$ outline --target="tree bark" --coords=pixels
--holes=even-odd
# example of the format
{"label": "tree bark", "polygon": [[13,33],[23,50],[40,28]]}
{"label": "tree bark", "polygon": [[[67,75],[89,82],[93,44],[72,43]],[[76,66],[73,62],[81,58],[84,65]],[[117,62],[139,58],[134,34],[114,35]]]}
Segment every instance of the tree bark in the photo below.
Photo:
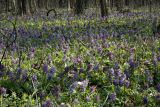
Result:
{"label": "tree bark", "polygon": [[78,15],[83,13],[83,0],[76,0],[75,7],[75,14],[77,14]]}
{"label": "tree bark", "polygon": [[71,9],[71,0],[68,0],[68,11],[72,10]]}
{"label": "tree bark", "polygon": [[101,17],[109,16],[108,15],[108,10],[106,0],[100,0],[100,4],[101,12]]}
{"label": "tree bark", "polygon": [[122,1],[120,0],[116,0],[115,3],[116,10],[119,11],[122,9]]}
{"label": "tree bark", "polygon": [[18,11],[18,15],[25,15],[27,13],[26,4],[26,0],[19,0],[17,1]]}

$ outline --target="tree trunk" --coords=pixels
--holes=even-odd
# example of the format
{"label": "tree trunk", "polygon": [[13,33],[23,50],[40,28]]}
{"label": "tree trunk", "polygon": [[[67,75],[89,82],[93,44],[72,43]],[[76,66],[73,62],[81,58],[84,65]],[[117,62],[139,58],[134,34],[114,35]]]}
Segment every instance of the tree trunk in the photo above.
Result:
{"label": "tree trunk", "polygon": [[10,11],[9,10],[9,0],[5,0],[6,4],[6,12]]}
{"label": "tree trunk", "polygon": [[122,1],[120,0],[116,0],[115,3],[116,10],[119,11],[122,9]]}
{"label": "tree trunk", "polygon": [[68,0],[68,11],[72,10],[71,9],[71,2],[72,1]]}
{"label": "tree trunk", "polygon": [[63,8],[63,0],[59,0],[59,7],[62,8]]}
{"label": "tree trunk", "polygon": [[83,13],[83,0],[76,0],[75,7],[75,14],[77,14],[78,15]]}
{"label": "tree trunk", "polygon": [[108,10],[106,0],[100,0],[100,4],[101,12],[101,17],[109,16],[108,15]]}
{"label": "tree trunk", "polygon": [[[46,8],[46,4],[47,4],[46,0],[38,0],[37,3],[38,1],[37,5],[38,3],[38,8],[41,9],[45,9]],[[35,5],[35,2],[34,3]]]}
{"label": "tree trunk", "polygon": [[19,0],[17,1],[18,11],[18,15],[22,15],[26,14],[26,0]]}

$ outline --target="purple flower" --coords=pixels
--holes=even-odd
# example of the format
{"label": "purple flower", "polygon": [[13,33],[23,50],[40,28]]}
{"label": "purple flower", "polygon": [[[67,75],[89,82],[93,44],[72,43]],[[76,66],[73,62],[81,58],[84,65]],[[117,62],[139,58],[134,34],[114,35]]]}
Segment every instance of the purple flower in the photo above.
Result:
{"label": "purple flower", "polygon": [[146,104],[148,103],[148,100],[146,96],[143,98],[143,103]]}
{"label": "purple flower", "polygon": [[135,48],[131,48],[130,51],[130,53],[134,53],[135,52]]}
{"label": "purple flower", "polygon": [[28,52],[28,57],[29,59],[34,58],[35,52],[35,48],[31,48],[29,54]]}
{"label": "purple flower", "polygon": [[149,70],[145,70],[145,72],[146,76],[150,76],[150,71]]}
{"label": "purple flower", "polygon": [[123,77],[124,81],[127,77],[126,74],[123,73],[121,77],[121,80]]}
{"label": "purple flower", "polygon": [[0,87],[0,95],[5,95],[6,93],[6,88],[2,87]]}
{"label": "purple flower", "polygon": [[35,48],[31,48],[30,51],[31,52],[35,53],[33,52],[35,52]]}
{"label": "purple flower", "polygon": [[155,67],[157,64],[157,60],[155,59],[153,59],[152,62]]}
{"label": "purple flower", "polygon": [[112,61],[114,57],[113,53],[112,52],[108,52],[107,56],[110,58],[108,59]]}
{"label": "purple flower", "polygon": [[118,62],[117,61],[114,65],[114,69],[119,69],[120,67]]}
{"label": "purple flower", "polygon": [[3,77],[4,76],[4,72],[1,72],[0,70],[0,77]]}
{"label": "purple flower", "polygon": [[8,74],[7,72],[8,76],[11,81],[15,81],[16,80],[15,75],[13,72],[8,72]]}
{"label": "purple flower", "polygon": [[52,61],[52,56],[50,54],[47,59],[48,64],[50,64]]}
{"label": "purple flower", "polygon": [[152,76],[148,76],[147,79],[147,80],[149,83],[153,83],[153,79]]}
{"label": "purple flower", "polygon": [[77,87],[78,89],[78,82],[74,82],[73,85],[72,83],[69,89],[72,94],[76,89]]}
{"label": "purple flower", "polygon": [[20,68],[17,69],[17,74],[21,75],[20,74],[22,73],[22,69]]}
{"label": "purple flower", "polygon": [[147,59],[144,63],[144,65],[148,66],[149,64],[150,66],[150,63]]}
{"label": "purple flower", "polygon": [[124,73],[125,74],[127,79],[130,77],[130,74],[128,70],[125,70]]}
{"label": "purple flower", "polygon": [[31,52],[28,53],[28,58],[30,59],[34,58],[35,53]]}
{"label": "purple flower", "polygon": [[33,81],[37,81],[37,75],[32,75],[32,79]]}
{"label": "purple flower", "polygon": [[0,71],[1,71],[6,67],[4,65],[0,63]]}
{"label": "purple flower", "polygon": [[156,66],[158,62],[157,58],[155,53],[153,53],[153,57],[152,61],[153,65],[155,65]]}
{"label": "purple flower", "polygon": [[81,86],[80,86],[83,92],[86,90],[87,86],[88,86],[89,80],[85,79],[87,80],[82,81],[82,82]]}
{"label": "purple flower", "polygon": [[159,94],[155,96],[156,100],[159,101],[160,101],[160,94]]}
{"label": "purple flower", "polygon": [[73,71],[77,72],[78,70],[78,68],[76,67],[74,67]]}
{"label": "purple flower", "polygon": [[64,71],[65,73],[69,72],[70,68],[71,67],[65,67]]}
{"label": "purple flower", "polygon": [[108,98],[110,102],[114,102],[116,99],[116,94],[115,93],[111,93]]}
{"label": "purple flower", "polygon": [[119,69],[115,71],[116,77],[121,77],[122,74],[121,73],[120,69]]}
{"label": "purple flower", "polygon": [[52,80],[53,76],[53,74],[49,73],[47,75],[47,80]]}
{"label": "purple flower", "polygon": [[50,69],[50,73],[53,74],[54,74],[56,70],[54,69],[56,68],[52,67]]}
{"label": "purple flower", "polygon": [[160,61],[160,56],[157,56],[157,60]]}
{"label": "purple flower", "polygon": [[83,71],[83,68],[80,68],[79,71],[79,73],[83,73],[84,69]]}
{"label": "purple flower", "polygon": [[56,97],[59,97],[59,95],[61,91],[61,90],[60,86],[55,86],[57,87],[53,87],[51,91],[52,95]]}
{"label": "purple flower", "polygon": [[43,92],[41,92],[38,94],[40,98],[40,100],[43,100],[45,96],[45,93]]}
{"label": "purple flower", "polygon": [[157,91],[160,92],[160,82],[156,87]]}
{"label": "purple flower", "polygon": [[27,73],[23,73],[22,76],[22,80],[25,81],[26,81],[28,77]]}
{"label": "purple flower", "polygon": [[99,65],[95,65],[93,68],[94,71],[98,71],[99,69]]}
{"label": "purple flower", "polygon": [[47,73],[47,80],[51,80],[52,79],[55,72],[55,68],[53,67],[52,66],[49,73]]}
{"label": "purple flower", "polygon": [[124,78],[121,78],[119,81],[119,85],[122,86],[124,83]]}
{"label": "purple flower", "polygon": [[17,80],[20,79],[22,73],[22,69],[20,68],[18,68],[17,71],[16,78]]}
{"label": "purple flower", "polygon": [[113,82],[113,83],[116,87],[119,83],[119,80],[117,79],[116,78]]}
{"label": "purple flower", "polygon": [[125,82],[125,86],[128,88],[130,85],[130,81],[126,80]]}
{"label": "purple flower", "polygon": [[108,71],[110,71],[110,75],[114,76],[114,69],[112,68]]}
{"label": "purple flower", "polygon": [[75,72],[73,74],[73,78],[75,81],[78,77],[78,74],[79,73]]}
{"label": "purple flower", "polygon": [[86,99],[87,103],[88,102],[91,100],[89,96],[87,96]]}
{"label": "purple flower", "polygon": [[90,71],[92,69],[93,65],[92,64],[88,64],[87,67],[87,71]]}
{"label": "purple flower", "polygon": [[48,72],[48,66],[49,65],[45,64],[43,66],[43,72],[46,73]]}
{"label": "purple flower", "polygon": [[45,101],[42,105],[42,107],[53,107],[52,102],[49,100]]}
{"label": "purple flower", "polygon": [[96,91],[96,86],[91,86],[90,88],[90,92],[93,93]]}
{"label": "purple flower", "polygon": [[129,63],[130,67],[135,67],[135,63],[133,59],[129,59]]}

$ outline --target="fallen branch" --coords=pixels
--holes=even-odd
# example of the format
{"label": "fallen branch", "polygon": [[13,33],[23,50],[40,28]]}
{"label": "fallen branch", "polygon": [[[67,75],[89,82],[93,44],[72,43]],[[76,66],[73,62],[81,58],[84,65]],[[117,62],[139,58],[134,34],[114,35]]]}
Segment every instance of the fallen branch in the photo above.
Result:
{"label": "fallen branch", "polygon": [[[5,19],[0,21],[7,21],[13,25],[13,30],[11,35],[10,33],[10,35],[7,39],[6,43],[5,44],[5,48],[0,61],[0,64],[2,64],[2,62],[5,56],[7,49],[12,45],[13,45],[14,42],[15,44],[17,37],[17,33],[16,24],[16,20],[15,23],[9,20]],[[10,41],[10,40],[12,36],[13,33],[15,36],[13,41]],[[4,34],[1,30],[0,33],[4,36],[8,35],[6,34]]]}
{"label": "fallen branch", "polygon": [[51,9],[47,11],[47,16],[49,16],[49,14],[53,11],[56,17],[57,15],[57,13],[55,9]]}

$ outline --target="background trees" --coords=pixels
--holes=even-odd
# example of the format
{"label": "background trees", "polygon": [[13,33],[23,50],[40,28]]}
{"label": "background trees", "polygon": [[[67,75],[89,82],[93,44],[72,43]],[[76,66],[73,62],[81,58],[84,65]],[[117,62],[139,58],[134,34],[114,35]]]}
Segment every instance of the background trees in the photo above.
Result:
{"label": "background trees", "polygon": [[107,16],[109,11],[111,11],[111,12],[116,10],[117,11],[123,10],[125,8],[133,9],[135,8],[144,7],[148,8],[148,11],[157,10],[154,8],[159,7],[160,3],[160,1],[158,0],[0,0],[0,13],[6,13],[10,12],[15,13],[19,15],[32,14],[35,12],[40,11],[46,11],[49,9],[57,8],[56,9],[60,8],[62,9],[64,8],[69,10],[74,10],[74,14],[82,14],[85,8],[97,8],[102,12],[100,12],[102,17]]}
{"label": "background trees", "polygon": [[108,11],[107,4],[106,0],[100,0],[101,13],[102,18],[103,17],[108,15]]}

